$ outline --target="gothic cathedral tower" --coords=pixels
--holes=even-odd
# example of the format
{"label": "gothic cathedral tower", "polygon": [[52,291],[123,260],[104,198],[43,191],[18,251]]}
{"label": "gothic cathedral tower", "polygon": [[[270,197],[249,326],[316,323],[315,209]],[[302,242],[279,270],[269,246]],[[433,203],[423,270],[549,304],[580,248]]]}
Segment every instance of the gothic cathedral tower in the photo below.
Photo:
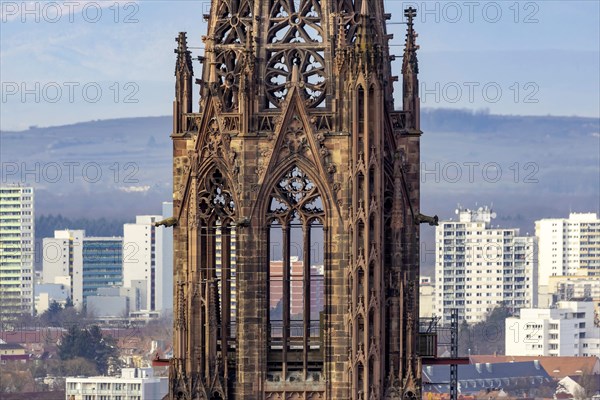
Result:
{"label": "gothic cathedral tower", "polygon": [[170,373],[169,399],[351,400],[420,399],[421,371],[417,353],[420,197],[419,178],[420,149],[419,102],[413,8],[405,11],[408,26],[403,61],[403,108],[397,111],[394,106],[389,40],[383,0],[212,0],[201,72],[199,111],[193,112],[193,68],[184,32],[178,38],[173,128],[174,226],[174,352]]}

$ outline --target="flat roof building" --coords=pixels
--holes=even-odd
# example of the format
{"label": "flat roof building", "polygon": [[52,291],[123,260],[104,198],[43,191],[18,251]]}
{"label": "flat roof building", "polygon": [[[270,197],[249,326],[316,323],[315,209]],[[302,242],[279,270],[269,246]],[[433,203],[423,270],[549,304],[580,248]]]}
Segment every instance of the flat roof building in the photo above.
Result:
{"label": "flat roof building", "polygon": [[121,377],[102,376],[81,378],[69,377],[66,380],[66,400],[158,400],[163,398],[168,392],[168,377],[154,377],[152,368],[123,368]]}

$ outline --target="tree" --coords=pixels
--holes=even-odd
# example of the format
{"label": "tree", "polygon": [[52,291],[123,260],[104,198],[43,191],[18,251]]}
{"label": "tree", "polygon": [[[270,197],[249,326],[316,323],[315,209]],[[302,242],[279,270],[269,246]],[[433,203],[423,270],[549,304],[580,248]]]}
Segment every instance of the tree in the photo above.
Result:
{"label": "tree", "polygon": [[573,394],[575,400],[586,400],[591,398],[595,394],[597,390],[600,390],[600,376],[596,374],[592,374],[589,370],[585,370],[580,376],[574,379],[578,385]]}
{"label": "tree", "polygon": [[97,371],[102,374],[106,374],[108,371],[109,364],[118,358],[118,349],[116,345],[116,341],[111,336],[104,336],[98,326],[94,325],[87,329],[81,329],[75,326],[71,326],[59,346],[59,355],[62,360],[69,360],[77,358],[82,358],[92,362],[95,366]]}
{"label": "tree", "polygon": [[64,306],[65,309],[71,307],[75,306],[74,305],[72,300],[71,297],[67,297],[66,302]]}
{"label": "tree", "polygon": [[97,375],[98,371],[95,363],[84,358],[80,357],[75,358],[64,361],[63,366],[64,376],[90,376]]}
{"label": "tree", "polygon": [[468,356],[470,352],[474,347],[474,339],[472,333],[471,328],[465,320],[463,320],[459,328],[459,341],[458,346],[459,352],[459,356]]}
{"label": "tree", "polygon": [[506,318],[512,315],[509,309],[505,307],[496,307],[488,313],[485,320],[469,326],[464,320],[459,329],[459,356],[465,356],[469,355],[469,348],[472,354],[505,354],[505,324]]}
{"label": "tree", "polygon": [[33,379],[30,372],[24,369],[24,365],[14,362],[10,362],[0,368],[0,393],[18,393],[23,391],[28,387],[33,388]]}
{"label": "tree", "polygon": [[40,317],[40,322],[43,326],[60,327],[62,323],[61,319],[61,315],[63,310],[63,308],[60,304],[55,301],[52,301],[49,306],[49,307]]}

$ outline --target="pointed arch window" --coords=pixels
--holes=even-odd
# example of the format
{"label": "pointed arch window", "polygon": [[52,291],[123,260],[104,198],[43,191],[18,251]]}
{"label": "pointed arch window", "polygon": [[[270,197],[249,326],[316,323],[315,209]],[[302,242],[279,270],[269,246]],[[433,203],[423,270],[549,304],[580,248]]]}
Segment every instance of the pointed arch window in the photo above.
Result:
{"label": "pointed arch window", "polygon": [[325,214],[322,197],[316,185],[300,167],[294,166],[283,175],[271,192],[267,214],[268,219],[269,285],[269,366],[272,380],[320,380],[323,363],[321,322],[325,303],[324,288],[325,273],[323,251],[324,231],[323,227]]}
{"label": "pointed arch window", "polygon": [[198,216],[198,251],[196,256],[198,261],[200,277],[200,291],[205,301],[200,312],[202,331],[203,343],[208,343],[208,348],[204,353],[204,367],[208,368],[215,363],[217,358],[224,360],[228,359],[228,351],[235,343],[235,327],[237,311],[236,302],[237,297],[235,247],[236,232],[235,223],[236,207],[233,195],[226,178],[219,169],[215,168],[205,176],[198,188],[197,212]]}

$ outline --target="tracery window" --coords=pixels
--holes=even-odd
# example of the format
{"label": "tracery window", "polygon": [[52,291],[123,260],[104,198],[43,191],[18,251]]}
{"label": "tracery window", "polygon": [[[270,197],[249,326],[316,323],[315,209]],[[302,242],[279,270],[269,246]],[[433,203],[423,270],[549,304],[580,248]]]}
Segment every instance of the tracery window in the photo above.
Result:
{"label": "tracery window", "polygon": [[294,65],[298,65],[298,70],[300,74],[299,78],[304,85],[301,93],[306,101],[306,105],[311,108],[324,106],[326,94],[326,70],[323,52],[318,50],[296,49],[286,49],[278,51],[271,52],[267,68],[265,83],[267,89],[266,93],[271,107],[280,107],[281,103],[285,100],[288,90],[286,84],[290,81]]}
{"label": "tracery window", "polygon": [[238,44],[245,45],[247,40],[247,36],[252,24],[252,9],[253,5],[250,0],[220,0],[215,10],[215,14],[217,18],[215,33],[215,38],[216,42],[224,44]]}
{"label": "tracery window", "polygon": [[222,110],[225,112],[235,111],[238,106],[239,84],[240,76],[242,72],[242,63],[239,62],[239,53],[234,50],[225,50],[217,54],[216,58],[215,67],[217,79],[218,91],[222,104]]}
{"label": "tracery window", "polygon": [[320,380],[323,362],[321,321],[325,304],[324,285],[325,272],[323,262],[323,226],[325,213],[321,196],[315,183],[296,165],[288,171],[273,188],[268,208],[269,239],[269,367],[271,380]]}
{"label": "tracery window", "polygon": [[208,174],[198,192],[199,249],[198,254],[202,283],[205,288],[204,295],[211,300],[206,303],[213,305],[212,309],[205,310],[203,319],[208,320],[216,317],[216,332],[202,332],[209,337],[215,333],[216,346],[222,351],[222,359],[226,359],[228,349],[234,342],[236,316],[237,312],[236,301],[237,297],[235,247],[236,229],[234,223],[236,208],[233,196],[230,190],[226,179],[218,168]]}
{"label": "tracery window", "polygon": [[265,77],[266,97],[266,102],[263,106],[270,109],[280,108],[286,97],[294,66],[297,66],[298,78],[302,85],[300,93],[303,97],[308,108],[326,108],[326,100],[327,84],[326,80],[327,70],[325,59],[324,29],[322,22],[321,0],[270,0],[270,20],[267,38],[270,49],[267,54],[267,68]]}

